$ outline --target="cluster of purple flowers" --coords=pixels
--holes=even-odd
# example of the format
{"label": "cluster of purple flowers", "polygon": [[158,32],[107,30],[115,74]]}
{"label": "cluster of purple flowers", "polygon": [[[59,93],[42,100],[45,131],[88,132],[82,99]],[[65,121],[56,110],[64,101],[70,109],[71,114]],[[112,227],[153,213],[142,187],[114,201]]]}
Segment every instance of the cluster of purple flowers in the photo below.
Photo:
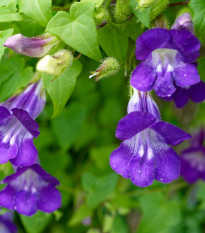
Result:
{"label": "cluster of purple flowers", "polygon": [[[177,19],[171,30],[159,28],[151,29],[143,33],[136,41],[136,58],[142,62],[134,70],[131,77],[131,83],[133,94],[129,102],[126,116],[119,121],[116,132],[116,137],[123,141],[118,149],[113,151],[110,157],[110,165],[114,171],[126,178],[129,178],[136,186],[145,187],[151,185],[154,179],[164,183],[168,183],[178,178],[180,174],[180,158],[171,146],[175,146],[183,141],[191,138],[191,135],[183,131],[175,126],[161,120],[159,111],[157,106],[153,100],[149,91],[154,90],[158,96],[166,100],[174,100],[177,107],[182,107],[187,103],[189,98],[196,102],[204,101],[205,97],[205,84],[201,81],[196,68],[196,61],[199,55],[200,42],[194,35],[194,30],[190,15],[187,13]],[[192,162],[192,167],[193,163],[196,170],[205,169],[205,165]],[[190,150],[182,152],[190,155],[183,156],[182,166],[187,158],[191,159]],[[182,168],[182,174],[186,174]]]}
{"label": "cluster of purple flowers", "polygon": [[[21,93],[10,98],[3,103],[0,103],[0,164],[7,163],[9,160],[16,172],[6,178],[1,182],[7,184],[4,189],[0,191],[0,206],[4,207],[22,214],[30,216],[36,213],[37,210],[49,213],[53,212],[61,206],[61,197],[60,193],[55,187],[59,185],[59,181],[54,177],[47,173],[40,165],[38,156],[38,152],[33,142],[33,138],[39,137],[39,126],[35,120],[43,110],[46,102],[46,95],[42,80],[39,80],[28,85]],[[35,56],[41,56],[47,51],[49,44],[53,38],[48,38],[47,34],[45,38],[27,38],[19,35],[16,35],[11,37],[6,41],[5,46],[14,47],[16,51],[26,55]],[[4,225],[2,229],[7,228],[9,230],[4,232],[15,232],[14,230],[10,230],[9,225],[0,215],[0,230],[3,223]]]}

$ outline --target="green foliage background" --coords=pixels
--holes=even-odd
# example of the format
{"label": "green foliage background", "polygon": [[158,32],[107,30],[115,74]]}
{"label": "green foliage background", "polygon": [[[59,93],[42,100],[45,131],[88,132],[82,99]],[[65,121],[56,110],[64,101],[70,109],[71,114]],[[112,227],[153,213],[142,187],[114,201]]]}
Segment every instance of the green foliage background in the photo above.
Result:
{"label": "green foliage background", "polygon": [[[113,172],[109,166],[109,157],[111,152],[118,147],[120,142],[115,139],[115,130],[118,122],[126,113],[126,107],[129,100],[129,81],[130,75],[137,63],[134,52],[135,48],[135,41],[138,36],[153,25],[152,6],[145,9],[138,9],[136,0],[124,1],[123,5],[129,5],[130,15],[124,23],[118,23],[115,18],[114,1],[90,0],[77,1],[59,0],[0,0],[0,101],[3,101],[27,85],[34,75],[37,59],[16,54],[11,50],[5,49],[3,44],[6,39],[13,34],[21,33],[26,36],[35,36],[48,32],[55,35],[61,40],[61,44],[52,53],[62,47],[71,50],[76,58],[81,53],[80,59],[75,59],[72,66],[68,68],[54,81],[52,76],[44,73],[42,76],[48,95],[46,108],[37,120],[40,126],[40,136],[34,141],[38,150],[42,167],[48,172],[59,179],[61,184],[59,188],[62,195],[62,207],[51,215],[40,212],[31,217],[15,215],[15,220],[20,233],[101,233],[172,233],[199,233],[204,232],[205,218],[205,185],[202,181],[190,186],[180,178],[171,184],[164,184],[157,182],[147,188],[140,188]],[[153,94],[162,114],[162,119],[179,126],[191,134],[205,123],[205,108],[204,103],[198,104],[190,103],[183,109],[176,109],[173,103],[164,102]],[[192,10],[196,33],[201,41],[202,45],[198,68],[202,80],[205,80],[204,66],[205,62],[205,0],[191,0],[188,5],[161,7],[159,13],[167,18],[171,25],[174,21],[179,10],[186,6]],[[87,77],[100,65],[99,61],[107,56],[113,56],[120,61],[121,69],[117,75],[96,83]],[[0,165],[0,179],[13,172],[10,164]],[[102,8],[108,11],[109,17],[105,15],[105,26],[101,20],[99,27],[99,13]],[[176,148],[177,153],[187,146],[186,142]],[[171,0],[171,4],[181,1]],[[159,6],[163,1],[158,1]]]}

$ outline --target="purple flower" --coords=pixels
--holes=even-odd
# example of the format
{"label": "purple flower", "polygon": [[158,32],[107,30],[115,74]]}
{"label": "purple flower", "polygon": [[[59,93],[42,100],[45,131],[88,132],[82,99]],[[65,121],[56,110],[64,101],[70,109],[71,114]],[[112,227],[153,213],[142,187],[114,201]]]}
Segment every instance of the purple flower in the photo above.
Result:
{"label": "purple flower", "polygon": [[160,120],[160,114],[158,108],[148,93],[139,92],[134,89],[134,93],[128,104],[128,114],[119,121],[116,132],[116,137],[123,141],[117,149],[113,151],[110,157],[110,165],[112,169],[125,178],[129,178],[136,186],[145,187],[151,185],[154,179],[164,183],[168,183],[179,177],[179,157],[175,151],[168,144],[175,146],[185,140],[191,138],[191,136],[175,126]]}
{"label": "purple flower", "polygon": [[31,216],[38,210],[49,213],[53,212],[61,206],[61,199],[60,192],[54,186],[59,185],[59,181],[54,177],[49,174],[44,170],[38,164],[34,164],[34,165],[17,169],[16,173],[13,174],[5,178],[2,183],[7,183],[7,185],[0,193],[0,205],[11,210],[15,210],[19,213],[25,215]]}
{"label": "purple flower", "polygon": [[13,217],[13,214],[12,214],[8,212],[4,213],[6,214],[0,215],[0,232],[3,233],[15,233],[17,232],[17,228],[16,227],[13,223],[12,221]]}
{"label": "purple flower", "polygon": [[27,166],[32,164],[36,161],[37,155],[37,151],[33,143],[33,137],[37,137],[39,135],[38,124],[34,120],[42,111],[45,105],[45,91],[43,91],[43,85],[42,81],[38,81],[37,83],[30,85],[20,94],[14,97],[9,99],[5,102],[0,105],[0,164],[8,162],[9,160],[16,166]]}
{"label": "purple flower", "polygon": [[171,29],[181,30],[185,30],[190,31],[193,35],[194,33],[194,28],[193,23],[191,17],[192,16],[188,13],[183,13],[185,14],[180,15],[176,20],[174,24],[172,25]]}
{"label": "purple flower", "polygon": [[161,97],[171,97],[178,87],[185,87],[193,85],[201,81],[196,68],[192,63],[195,62],[199,54],[200,43],[198,39],[190,32],[185,30],[170,30],[157,28],[155,29],[151,29],[145,32],[137,39],[136,46],[136,55],[137,59],[142,61],[135,69],[132,74],[131,81],[132,86],[140,91],[149,91],[154,89],[157,95]]}
{"label": "purple flower", "polygon": [[181,156],[181,163],[180,172],[181,174],[187,182],[192,183],[196,182],[197,180],[201,178],[201,179],[205,180],[205,146],[203,146],[203,145],[205,138],[205,131],[203,130],[202,130],[196,134],[193,138],[190,144],[190,147],[182,151]]}
{"label": "purple flower", "polygon": [[183,87],[178,87],[174,94],[170,97],[166,98],[162,98],[168,101],[173,100],[174,100],[176,107],[181,108],[187,104],[190,98],[193,102],[197,103],[201,102],[205,100],[205,83],[201,81],[201,82],[198,83],[191,86],[186,87],[182,88]]}
{"label": "purple flower", "polygon": [[51,36],[50,34],[47,34],[39,36],[28,38],[30,37],[26,37],[20,34],[16,34],[8,38],[4,44],[5,47],[9,47],[10,48],[17,53],[32,57],[41,57],[48,53],[51,48],[59,42],[55,36]]}

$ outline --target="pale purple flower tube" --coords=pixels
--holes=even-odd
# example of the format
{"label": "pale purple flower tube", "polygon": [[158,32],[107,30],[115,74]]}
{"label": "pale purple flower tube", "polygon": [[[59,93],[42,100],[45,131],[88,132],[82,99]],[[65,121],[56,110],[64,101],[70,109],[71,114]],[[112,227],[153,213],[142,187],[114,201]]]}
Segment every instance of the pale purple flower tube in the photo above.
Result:
{"label": "pale purple flower tube", "polygon": [[41,113],[44,108],[46,99],[45,91],[43,89],[43,83],[41,80],[36,83],[30,85],[20,94],[16,96],[9,99],[0,105],[0,164],[5,163],[9,161],[16,166],[27,166],[33,164],[36,160],[38,153],[33,143],[33,138],[39,136],[38,124],[34,119]]}
{"label": "pale purple flower tube", "polygon": [[39,36],[28,38],[30,37],[26,37],[21,34],[17,34],[8,38],[4,44],[4,46],[10,48],[17,53],[28,56],[33,57],[41,57],[48,53],[51,48],[59,42],[57,38],[56,37],[49,34],[47,34]]}

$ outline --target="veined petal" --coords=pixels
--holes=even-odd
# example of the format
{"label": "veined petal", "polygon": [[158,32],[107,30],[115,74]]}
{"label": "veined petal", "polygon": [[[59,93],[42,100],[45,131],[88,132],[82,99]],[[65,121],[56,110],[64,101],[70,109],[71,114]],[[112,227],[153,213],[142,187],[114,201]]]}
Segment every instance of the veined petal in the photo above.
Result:
{"label": "veined petal", "polygon": [[18,143],[18,152],[15,158],[10,160],[13,165],[18,166],[28,166],[34,164],[36,160],[38,153],[38,152],[34,145],[33,140],[32,138],[27,138],[26,135],[24,139],[23,137]]}
{"label": "veined petal", "polygon": [[135,69],[132,74],[131,79],[131,85],[135,88],[140,91],[146,91],[146,92],[151,90],[154,84],[156,77],[156,73],[153,67],[152,66],[150,61],[144,61],[146,62],[141,62]]}
{"label": "veined petal", "polygon": [[[163,140],[165,140],[167,144],[174,145],[174,146],[177,145],[185,140],[191,139],[191,135],[185,132],[177,127],[173,125],[163,121],[160,121],[155,123],[150,127],[158,133],[163,137]],[[158,138],[161,139],[161,138],[162,137]]]}
{"label": "veined petal", "polygon": [[28,131],[29,132],[34,136],[32,137],[37,137],[39,134],[40,133],[38,129],[39,127],[36,121],[35,121],[29,116],[28,112],[22,109],[13,108],[11,111],[12,111],[14,115]]}
{"label": "veined petal", "polygon": [[180,65],[175,67],[173,73],[173,77],[177,86],[179,86],[183,87],[195,84],[199,82],[200,82],[200,78],[197,70],[195,66],[191,64],[189,64],[181,63]]}
{"label": "veined petal", "polygon": [[132,112],[127,115],[119,121],[116,131],[116,137],[121,140],[125,140],[130,138],[147,128],[156,121],[156,118],[151,114],[147,112],[142,112],[134,111],[136,112]]}

